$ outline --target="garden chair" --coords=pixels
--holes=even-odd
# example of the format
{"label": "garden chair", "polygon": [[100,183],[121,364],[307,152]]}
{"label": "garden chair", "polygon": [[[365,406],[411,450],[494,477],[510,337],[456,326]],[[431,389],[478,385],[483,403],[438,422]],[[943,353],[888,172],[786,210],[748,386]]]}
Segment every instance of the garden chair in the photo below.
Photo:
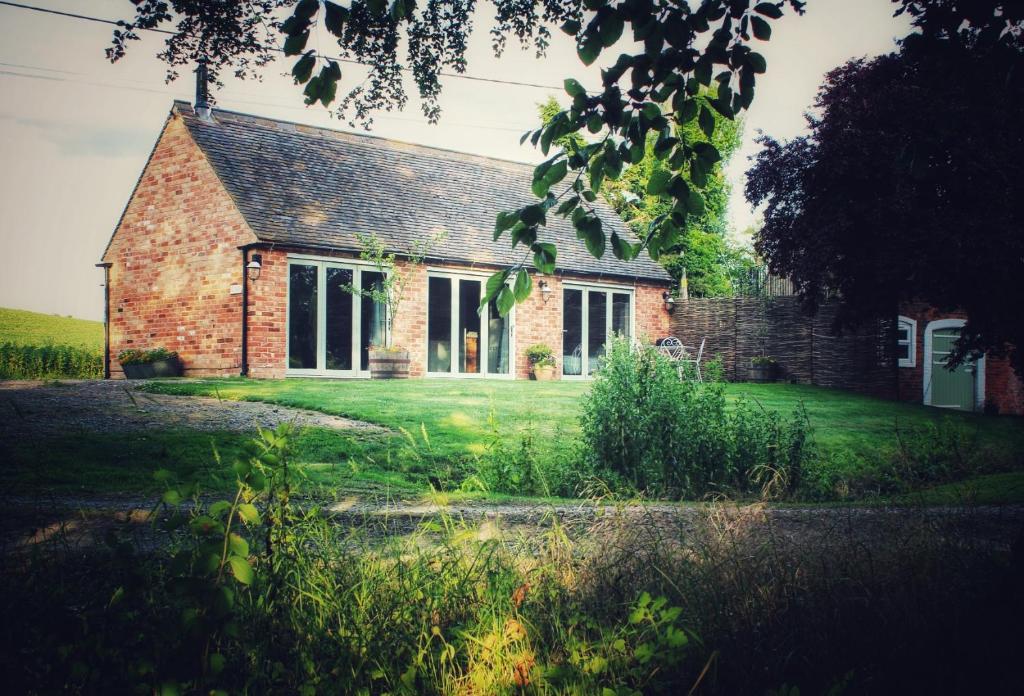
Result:
{"label": "garden chair", "polygon": [[684,358],[684,347],[681,341],[677,337],[669,336],[660,341],[658,347],[659,352],[673,361],[678,361]]}
{"label": "garden chair", "polygon": [[568,376],[582,375],[582,344],[578,344],[573,351],[571,355],[563,356],[564,374]]}
{"label": "garden chair", "polygon": [[697,381],[702,383],[702,376],[700,367],[706,342],[706,335],[698,347],[682,346],[683,352],[683,356],[679,361],[679,367],[680,377],[684,378],[685,370],[687,365],[692,365],[694,369]]}

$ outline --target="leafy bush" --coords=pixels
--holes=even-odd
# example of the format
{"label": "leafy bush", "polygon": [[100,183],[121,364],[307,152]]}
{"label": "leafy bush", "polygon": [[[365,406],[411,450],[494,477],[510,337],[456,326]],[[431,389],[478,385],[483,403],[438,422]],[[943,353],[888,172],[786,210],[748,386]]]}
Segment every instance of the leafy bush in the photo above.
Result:
{"label": "leafy bush", "polygon": [[177,352],[167,350],[166,348],[161,347],[149,350],[129,349],[122,351],[118,354],[118,360],[121,365],[146,364],[167,360],[173,360],[178,358]]}
{"label": "leafy bush", "polygon": [[556,365],[553,349],[545,344],[534,344],[525,349],[525,354],[528,361],[531,366],[541,367],[550,366],[552,367]]}
{"label": "leafy bush", "polygon": [[611,343],[599,373],[583,405],[582,426],[584,442],[597,472],[605,474],[614,486],[684,497],[697,497],[711,493],[755,493],[776,497],[791,493],[800,483],[801,470],[812,454],[809,420],[801,407],[789,420],[742,399],[731,409],[727,408],[723,383],[680,380],[676,366],[657,351],[648,347],[633,349],[626,340],[616,339]]}
{"label": "leafy bush", "polygon": [[103,374],[103,360],[101,351],[93,348],[64,345],[52,345],[28,346],[5,342],[0,344],[0,379],[57,379],[61,378],[80,379],[100,378]]}

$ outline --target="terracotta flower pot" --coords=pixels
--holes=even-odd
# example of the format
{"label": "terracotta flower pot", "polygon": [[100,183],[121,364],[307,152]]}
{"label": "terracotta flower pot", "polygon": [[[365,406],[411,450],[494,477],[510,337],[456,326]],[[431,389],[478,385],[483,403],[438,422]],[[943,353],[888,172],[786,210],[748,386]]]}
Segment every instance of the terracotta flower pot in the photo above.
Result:
{"label": "terracotta flower pot", "polygon": [[407,379],[409,375],[410,358],[408,351],[390,350],[371,350],[369,352],[369,367],[372,379]]}
{"label": "terracotta flower pot", "polygon": [[552,381],[555,376],[555,367],[550,365],[537,366],[539,365],[533,366],[532,375],[536,381]]}

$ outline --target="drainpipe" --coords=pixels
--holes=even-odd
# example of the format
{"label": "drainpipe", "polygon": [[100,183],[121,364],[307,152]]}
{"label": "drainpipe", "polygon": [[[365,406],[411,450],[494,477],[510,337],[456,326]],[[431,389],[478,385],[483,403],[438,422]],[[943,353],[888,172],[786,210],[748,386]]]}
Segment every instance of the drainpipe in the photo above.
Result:
{"label": "drainpipe", "polygon": [[241,247],[242,262],[241,267],[242,291],[242,312],[241,335],[241,365],[240,376],[247,377],[249,372],[248,359],[248,292],[249,282],[247,274],[248,255],[249,247]]}
{"label": "drainpipe", "polygon": [[110,325],[109,320],[110,314],[109,310],[110,300],[109,280],[111,263],[100,263],[95,266],[104,269],[104,281],[103,285],[104,291],[104,343],[103,366],[103,379],[110,379]]}

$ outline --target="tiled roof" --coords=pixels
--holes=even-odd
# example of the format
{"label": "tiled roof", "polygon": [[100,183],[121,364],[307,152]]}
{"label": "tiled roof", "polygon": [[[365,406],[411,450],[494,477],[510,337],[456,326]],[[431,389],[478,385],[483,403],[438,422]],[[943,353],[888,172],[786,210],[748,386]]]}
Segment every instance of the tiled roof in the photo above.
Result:
{"label": "tiled roof", "polygon": [[[444,230],[447,238],[431,250],[431,259],[485,266],[505,266],[515,264],[525,255],[523,246],[513,250],[507,233],[497,242],[492,241],[495,214],[537,201],[529,190],[533,165],[512,162],[218,110],[214,110],[212,123],[198,118],[189,103],[175,102],[174,106],[258,238],[263,242],[322,249],[359,250],[354,233],[375,234],[395,253],[408,252],[411,242]],[[609,251],[603,259],[595,259],[586,250],[569,221],[552,216],[540,238],[557,243],[557,268],[561,272],[669,281],[666,271],[644,254],[632,262],[619,261]],[[607,230],[633,238],[615,212],[601,200],[595,204]]]}

